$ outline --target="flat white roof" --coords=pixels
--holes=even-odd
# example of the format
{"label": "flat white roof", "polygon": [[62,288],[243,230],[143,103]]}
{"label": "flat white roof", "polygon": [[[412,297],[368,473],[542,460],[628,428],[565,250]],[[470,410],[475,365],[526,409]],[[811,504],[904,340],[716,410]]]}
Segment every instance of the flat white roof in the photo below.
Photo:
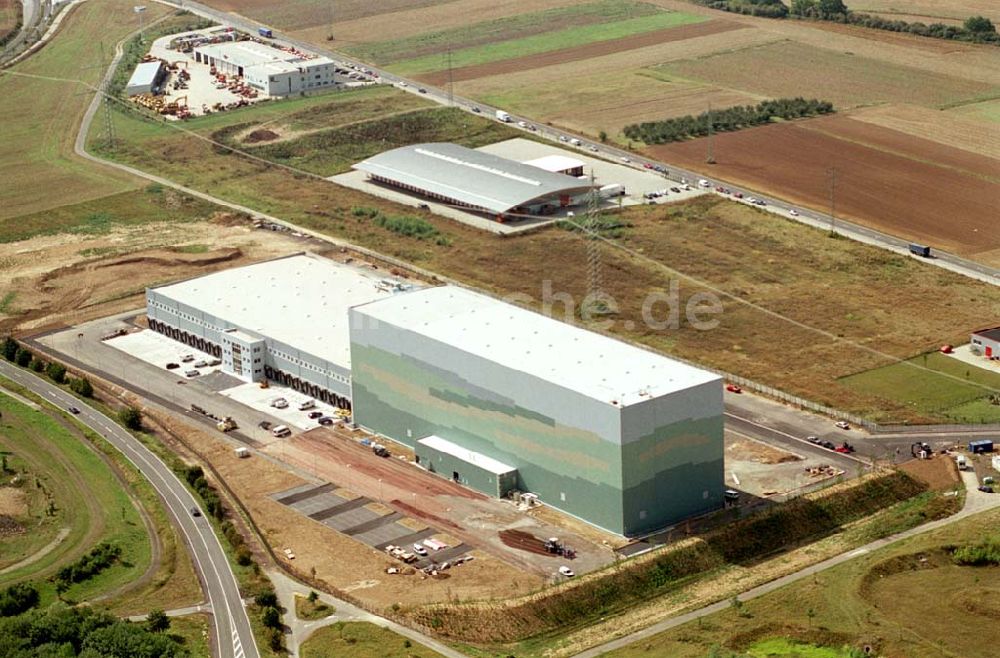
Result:
{"label": "flat white roof", "polygon": [[456,286],[442,286],[413,291],[369,304],[357,310],[370,317],[402,328],[606,403],[622,407],[720,379],[717,375],[661,355]]}
{"label": "flat white roof", "polygon": [[149,86],[153,85],[162,65],[160,60],[141,63],[136,67],[127,84],[127,87],[144,86]]}
{"label": "flat white roof", "polygon": [[574,158],[557,154],[552,154],[526,161],[522,164],[533,166],[547,171],[556,173],[578,168],[583,168],[585,163]]}
{"label": "flat white roof", "polygon": [[501,475],[516,471],[517,469],[485,455],[465,448],[436,435],[431,435],[417,442],[440,452],[453,456],[465,462],[497,475]]}
{"label": "flat white roof", "polygon": [[268,45],[252,41],[236,41],[211,44],[196,47],[203,55],[207,55],[234,65],[246,68],[265,65],[280,66],[283,72],[320,65],[333,64],[332,60],[326,57],[305,58],[299,53],[288,52]]}
{"label": "flat white roof", "polygon": [[384,282],[387,273],[347,265],[311,254],[302,254],[226,270],[181,282],[155,288],[156,292],[212,315],[240,328],[277,341],[345,368],[350,366],[350,349],[348,311],[350,307],[390,297],[394,294]]}

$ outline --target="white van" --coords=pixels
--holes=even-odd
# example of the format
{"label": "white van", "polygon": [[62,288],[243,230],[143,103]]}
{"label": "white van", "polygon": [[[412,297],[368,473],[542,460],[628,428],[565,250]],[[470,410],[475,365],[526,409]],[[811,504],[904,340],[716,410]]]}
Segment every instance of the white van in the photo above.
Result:
{"label": "white van", "polygon": [[298,411],[304,411],[309,410],[315,408],[315,403],[313,399],[309,399],[298,404]]}
{"label": "white van", "polygon": [[282,425],[278,425],[271,430],[272,435],[275,437],[280,438],[288,436],[291,434],[291,430],[286,426]]}

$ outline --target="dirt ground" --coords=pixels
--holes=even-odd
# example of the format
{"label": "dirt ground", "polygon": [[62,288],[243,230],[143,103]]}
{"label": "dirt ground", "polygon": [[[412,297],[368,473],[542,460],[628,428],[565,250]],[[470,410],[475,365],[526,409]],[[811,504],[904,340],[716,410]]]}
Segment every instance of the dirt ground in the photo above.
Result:
{"label": "dirt ground", "polygon": [[937,455],[931,459],[927,460],[914,459],[903,464],[898,468],[913,477],[926,483],[931,490],[947,490],[953,488],[961,483],[961,478],[955,460],[949,456],[943,455]]}
{"label": "dirt ground", "polygon": [[28,508],[24,492],[19,489],[4,486],[0,488],[0,515],[4,515],[12,517],[21,517],[28,513]]}
{"label": "dirt ground", "polygon": [[[996,200],[1000,194],[1000,161],[842,116],[834,116],[800,122],[776,124],[715,136],[714,152],[717,163],[712,167],[718,176],[828,212],[830,201],[829,167],[837,167],[835,214],[886,232],[964,255],[975,255],[1000,247],[1000,237],[995,234]],[[646,148],[649,155],[697,169],[704,169],[705,140],[690,141]]]}
{"label": "dirt ground", "polygon": [[[715,20],[706,22],[664,29],[623,38],[594,43],[528,56],[453,69],[450,76],[453,82],[507,74],[571,62],[575,62],[670,42],[676,42],[746,28],[746,26],[731,21]],[[442,86],[448,84],[449,74],[446,70],[416,77],[432,85]]]}
{"label": "dirt ground", "polygon": [[761,442],[748,439],[734,438],[726,442],[727,458],[731,458],[746,461],[751,461],[763,464],[777,464],[790,462],[801,461],[801,458],[793,454]]}
{"label": "dirt ground", "polygon": [[265,235],[225,214],[220,214],[213,221],[178,224],[152,224],[116,229],[104,235],[66,234],[39,237],[0,245],[0,260],[5,278],[0,294],[10,299],[0,315],[0,330],[25,330],[81,322],[143,305],[144,287],[309,249],[313,242],[281,233],[269,232]]}
{"label": "dirt ground", "polygon": [[[522,593],[538,586],[541,578],[513,568],[488,554],[476,550],[475,560],[439,579],[426,578],[421,575],[386,575],[385,568],[400,565],[382,553],[304,516],[292,509],[273,500],[271,494],[317,480],[303,469],[290,469],[276,460],[315,466],[320,460],[293,443],[278,443],[249,459],[238,459],[234,453],[235,443],[219,438],[212,433],[193,430],[187,434],[197,441],[200,449],[246,506],[266,539],[279,556],[285,548],[291,548],[297,557],[287,565],[303,574],[313,574],[333,588],[349,592],[379,608],[393,604],[414,605],[437,601],[502,596],[508,593]],[[360,486],[360,475],[346,481],[350,489],[377,499],[379,493]],[[460,488],[441,480],[440,492]],[[384,490],[387,495],[397,493],[387,480]],[[462,488],[463,495],[476,495]]]}
{"label": "dirt ground", "polygon": [[[507,564],[514,576],[524,581],[526,574],[532,574],[531,578],[551,575],[559,564],[548,556],[542,558],[509,548],[500,541],[498,531],[513,527],[533,532],[540,537],[557,536],[578,552],[573,568],[582,573],[604,565],[614,559],[610,548],[623,542],[620,538],[593,528],[582,530],[583,524],[568,518],[554,510],[519,512],[512,503],[499,501],[424,471],[404,459],[379,459],[357,442],[363,435],[341,430],[321,429],[304,433],[287,440],[273,442],[265,448],[268,453],[313,475],[321,480],[337,483],[355,493],[376,500],[417,520],[423,521]],[[393,444],[393,453],[399,452]]]}

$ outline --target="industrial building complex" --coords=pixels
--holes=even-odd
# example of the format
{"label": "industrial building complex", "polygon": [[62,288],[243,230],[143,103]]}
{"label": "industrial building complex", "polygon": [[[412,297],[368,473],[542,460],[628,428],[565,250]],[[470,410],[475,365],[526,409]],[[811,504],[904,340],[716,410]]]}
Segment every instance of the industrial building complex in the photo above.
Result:
{"label": "industrial building complex", "polygon": [[335,74],[337,66],[328,57],[310,56],[300,51],[279,49],[269,44],[245,40],[241,41],[205,44],[194,48],[194,58],[196,62],[213,66],[220,74],[242,77],[246,83],[270,96],[284,96],[331,87],[336,84]]}
{"label": "industrial building complex", "polygon": [[502,221],[509,215],[545,215],[563,207],[584,204],[593,186],[571,174],[582,171],[583,163],[562,158],[555,162],[551,158],[544,163],[546,167],[520,162],[450,143],[429,143],[401,147],[381,153],[354,165],[354,169],[366,172],[371,180],[421,196],[483,213]]}
{"label": "industrial building complex", "polygon": [[375,273],[308,255],[297,255],[151,289],[146,293],[150,328],[219,356],[224,370],[246,381],[268,378],[353,411],[354,424],[413,448],[421,467],[498,498],[515,491],[534,493],[542,501],[597,526],[628,537],[647,532],[723,505],[723,410],[721,382],[717,375],[456,286],[425,288],[378,278]]}

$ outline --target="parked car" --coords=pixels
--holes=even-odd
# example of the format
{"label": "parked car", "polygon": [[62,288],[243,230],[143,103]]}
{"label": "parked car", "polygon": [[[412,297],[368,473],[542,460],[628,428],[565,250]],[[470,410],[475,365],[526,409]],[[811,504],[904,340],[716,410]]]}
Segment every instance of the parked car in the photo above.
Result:
{"label": "parked car", "polygon": [[825,448],[830,450],[834,450],[835,446],[832,442],[828,441],[823,441],[818,445],[820,445]]}
{"label": "parked car", "polygon": [[477,106],[473,106],[471,111],[474,113],[481,113],[481,109],[478,107]]}
{"label": "parked car", "polygon": [[808,436],[806,440],[814,444],[819,444],[821,441],[819,437],[817,436],[811,435],[813,436]]}
{"label": "parked car", "polygon": [[678,193],[682,192],[680,191],[682,190],[678,187],[674,186],[669,188],[671,192]]}
{"label": "parked car", "polygon": [[271,428],[272,424],[268,421],[264,420],[264,421],[259,422],[258,427],[264,430],[268,430]]}
{"label": "parked car", "polygon": [[279,397],[271,401],[270,406],[279,409],[283,409],[288,407],[288,403],[286,399]]}
{"label": "parked car", "polygon": [[570,140],[564,135],[560,135],[558,139],[562,142],[567,142]]}
{"label": "parked car", "polygon": [[421,87],[421,88],[418,89],[418,92],[422,94],[426,94],[427,92],[427,90],[426,89]]}
{"label": "parked car", "polygon": [[413,550],[417,555],[422,556],[428,556],[428,550],[419,543],[413,543]]}
{"label": "parked car", "polygon": [[789,210],[789,212],[791,216],[795,217],[799,216],[799,212],[795,209],[794,208]]}
{"label": "parked car", "polygon": [[742,391],[741,387],[735,384],[727,384],[725,389],[729,392],[736,393],[742,393]]}
{"label": "parked car", "polygon": [[571,138],[569,143],[575,146],[580,146],[583,144],[582,143],[579,139],[575,138]]}
{"label": "parked car", "polygon": [[620,159],[621,162],[626,163],[631,163],[630,158],[623,156]]}
{"label": "parked car", "polygon": [[978,487],[978,491],[991,494],[995,492],[992,486],[984,485]]}
{"label": "parked car", "polygon": [[170,362],[172,363],[166,363],[166,369],[171,370],[176,369],[180,367],[179,364]]}
{"label": "parked car", "polygon": [[185,372],[185,376],[190,378],[191,377],[196,377],[200,375],[200,371],[199,371],[195,369],[191,369],[193,370],[188,370]]}
{"label": "parked car", "polygon": [[850,430],[851,428],[850,424],[846,421],[841,420],[836,422],[835,426],[840,429],[845,430]]}
{"label": "parked car", "polygon": [[650,163],[644,163],[643,167],[646,169],[653,169],[653,165]]}
{"label": "parked car", "polygon": [[313,419],[317,419],[323,417],[323,412],[316,410],[318,411],[312,411],[308,413],[308,418]]}
{"label": "parked car", "polygon": [[183,355],[180,360],[183,363],[189,363],[195,360],[194,356],[190,354],[186,354],[188,355]]}
{"label": "parked car", "polygon": [[575,576],[575,572],[567,566],[563,565],[564,566],[560,566],[558,570],[561,575],[567,577],[571,577]]}
{"label": "parked car", "polygon": [[335,419],[331,417],[327,416],[322,416],[316,421],[321,425],[325,426],[334,425]]}
{"label": "parked car", "polygon": [[193,364],[193,367],[198,368],[203,368],[208,366],[208,363],[204,360],[199,360]]}
{"label": "parked car", "polygon": [[738,199],[742,199],[745,197],[744,196],[742,192],[735,192],[733,196]]}
{"label": "parked car", "polygon": [[592,152],[598,152],[598,148],[594,145],[591,145],[588,149]]}

